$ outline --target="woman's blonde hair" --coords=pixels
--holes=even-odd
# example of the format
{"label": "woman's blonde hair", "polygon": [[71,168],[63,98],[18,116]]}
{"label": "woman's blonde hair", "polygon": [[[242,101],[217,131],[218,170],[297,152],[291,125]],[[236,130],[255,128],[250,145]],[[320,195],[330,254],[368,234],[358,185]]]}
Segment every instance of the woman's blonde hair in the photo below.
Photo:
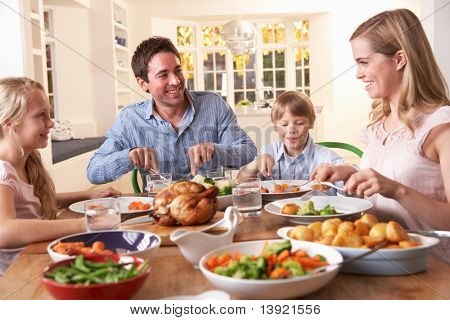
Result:
{"label": "woman's blonde hair", "polygon": [[[7,122],[11,125],[16,125],[20,123],[23,117],[26,112],[30,97],[34,90],[39,90],[45,92],[41,84],[26,77],[8,78],[0,79],[0,124]],[[25,169],[30,184],[33,184],[34,193],[39,199],[41,203],[41,208],[42,216],[46,219],[55,219],[57,208],[55,198],[55,187],[53,182],[43,165],[40,154],[37,150],[33,150],[26,160]],[[0,127],[0,139],[3,139],[4,135]],[[22,147],[18,145],[19,150],[23,153]]]}
{"label": "woman's blonde hair", "polygon": [[[386,56],[391,57],[400,50],[404,51],[406,59],[400,91],[398,114],[400,120],[414,133],[413,123],[406,117],[408,112],[412,107],[423,113],[431,113],[441,106],[449,104],[447,84],[436,62],[431,48],[421,23],[415,14],[405,8],[383,12],[369,19],[360,25],[351,36],[350,41],[360,37],[367,39],[371,44],[373,50]],[[389,100],[386,96],[385,98],[374,100],[370,117],[371,121],[369,127],[391,113]]]}
{"label": "woman's blonde hair", "polygon": [[306,117],[309,121],[310,126],[313,127],[315,120],[315,114],[313,105],[311,101],[308,96],[300,92],[294,91],[286,91],[277,98],[274,103],[271,113],[271,119],[273,123],[281,119],[287,108],[293,115],[302,116]]}

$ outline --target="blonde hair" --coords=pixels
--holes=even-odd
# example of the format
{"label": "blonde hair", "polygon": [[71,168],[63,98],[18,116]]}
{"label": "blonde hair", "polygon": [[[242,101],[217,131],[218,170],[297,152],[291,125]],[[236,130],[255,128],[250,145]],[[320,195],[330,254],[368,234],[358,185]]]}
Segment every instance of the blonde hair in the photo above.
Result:
{"label": "blonde hair", "polygon": [[[413,123],[407,117],[408,112],[412,107],[423,113],[431,113],[441,106],[449,104],[447,84],[436,62],[431,48],[422,26],[416,15],[406,8],[383,12],[369,19],[360,25],[351,36],[350,41],[360,37],[367,39],[371,44],[373,50],[391,58],[398,50],[403,50],[406,56],[406,64],[404,68],[400,92],[398,111],[398,118],[414,133]],[[391,111],[389,98],[376,99],[372,104],[372,110],[370,114],[371,126],[380,121],[384,116],[388,116]]]}
{"label": "blonde hair", "polygon": [[308,96],[300,92],[294,91],[286,91],[277,98],[274,103],[271,113],[271,119],[273,123],[281,119],[287,108],[293,115],[302,116],[306,117],[309,121],[311,128],[314,124],[315,120],[315,114],[313,105],[311,101]]}
{"label": "blonde hair", "polygon": [[[3,124],[6,120],[10,125],[15,125],[19,124],[27,110],[27,108],[31,94],[36,90],[40,90],[45,92],[41,84],[26,77],[19,77],[17,78],[11,77],[9,78],[0,79],[0,123]],[[29,181],[33,186],[35,196],[40,200],[42,216],[46,219],[55,219],[57,208],[55,198],[55,187],[53,182],[43,165],[40,154],[37,150],[33,150],[26,160],[25,169]],[[0,127],[0,139],[3,139],[4,135]],[[23,153],[22,147],[18,145],[19,150]]]}

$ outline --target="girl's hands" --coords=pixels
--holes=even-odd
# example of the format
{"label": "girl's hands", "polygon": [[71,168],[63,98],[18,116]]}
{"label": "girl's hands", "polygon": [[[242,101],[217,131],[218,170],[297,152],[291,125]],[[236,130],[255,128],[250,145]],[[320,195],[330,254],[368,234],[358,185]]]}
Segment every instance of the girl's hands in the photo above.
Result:
{"label": "girl's hands", "polygon": [[262,154],[258,156],[252,161],[252,162],[247,165],[247,169],[253,173],[261,172],[265,177],[271,176],[275,162],[273,158],[268,154]]}
{"label": "girl's hands", "polygon": [[330,182],[345,181],[354,173],[358,171],[354,167],[347,165],[332,165],[327,163],[323,163],[314,168],[314,169],[310,176],[309,180],[313,180],[319,182],[328,181]]}
{"label": "girl's hands", "polygon": [[92,199],[108,197],[115,196],[120,196],[121,194],[121,192],[111,187],[102,187],[88,192],[88,199]]}
{"label": "girl's hands", "polygon": [[351,177],[350,177],[344,187],[344,191],[350,194],[356,193],[360,197],[364,196],[369,197],[377,193],[378,193],[385,197],[398,200],[404,190],[404,186],[399,183],[384,176],[372,169],[368,169],[354,173]]}

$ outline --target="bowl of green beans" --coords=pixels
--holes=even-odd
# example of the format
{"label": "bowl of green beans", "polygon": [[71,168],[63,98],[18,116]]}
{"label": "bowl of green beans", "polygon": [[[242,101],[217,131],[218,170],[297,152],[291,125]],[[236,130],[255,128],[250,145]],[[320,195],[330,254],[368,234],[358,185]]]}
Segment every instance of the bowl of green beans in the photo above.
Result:
{"label": "bowl of green beans", "polygon": [[106,256],[92,256],[86,257],[80,254],[74,258],[50,264],[42,272],[41,280],[44,286],[54,298],[65,300],[96,300],[129,299],[136,294],[139,289],[143,285],[151,270],[148,260],[144,260],[135,256],[117,255],[113,255]]}

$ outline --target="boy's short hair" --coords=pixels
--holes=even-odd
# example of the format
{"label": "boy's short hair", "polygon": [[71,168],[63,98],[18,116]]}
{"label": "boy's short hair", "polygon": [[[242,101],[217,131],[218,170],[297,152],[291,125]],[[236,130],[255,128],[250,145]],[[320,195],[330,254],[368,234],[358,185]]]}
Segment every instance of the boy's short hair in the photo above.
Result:
{"label": "boy's short hair", "polygon": [[311,101],[308,96],[303,93],[296,91],[286,91],[277,98],[274,103],[271,113],[271,119],[273,123],[281,119],[287,108],[293,115],[302,116],[306,117],[309,121],[310,125],[313,126],[316,118],[313,105]]}
{"label": "boy's short hair", "polygon": [[133,55],[131,63],[132,68],[136,78],[139,77],[143,79],[148,83],[147,73],[148,75],[148,64],[151,60],[154,55],[160,52],[171,52],[175,54],[181,62],[180,54],[170,39],[158,36],[152,36],[146,40],[142,41],[136,49]]}

